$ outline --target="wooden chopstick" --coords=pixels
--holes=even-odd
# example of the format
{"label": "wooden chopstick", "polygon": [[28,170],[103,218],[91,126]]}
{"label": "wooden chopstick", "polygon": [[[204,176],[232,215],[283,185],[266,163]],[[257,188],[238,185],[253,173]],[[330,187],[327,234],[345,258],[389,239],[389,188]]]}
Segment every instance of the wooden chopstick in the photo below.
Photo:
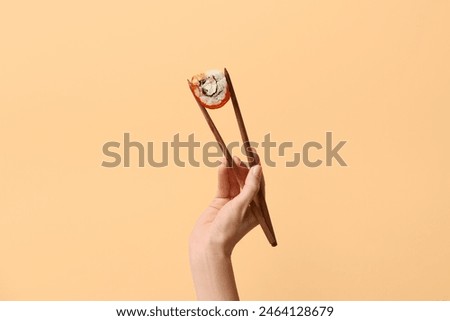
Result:
{"label": "wooden chopstick", "polygon": [[[232,156],[228,149],[212,119],[209,114],[205,107],[202,106],[196,98],[197,103],[209,126],[227,161],[227,166],[232,168],[237,180],[242,187],[242,183],[239,179],[239,176],[237,170],[236,165],[233,161]],[[253,199],[250,204],[249,208],[252,213],[257,219],[263,230],[269,242],[272,246],[276,246],[276,240],[273,234],[270,233],[270,228],[267,223],[260,208],[256,202]],[[194,93],[193,93],[195,99]]]}
{"label": "wooden chopstick", "polygon": [[[236,117],[240,131],[242,140],[244,145],[245,151],[250,167],[256,165],[259,160],[252,148],[251,149],[250,142],[245,125],[234,88],[232,83],[231,78],[226,68],[224,68],[224,72],[233,106]],[[260,189],[257,195],[257,199],[262,213],[262,218],[265,222],[269,230],[264,230],[265,234],[269,241],[272,246],[276,246],[277,244],[275,234],[269,213],[265,197],[265,185],[264,176],[262,176]]]}
{"label": "wooden chopstick", "polygon": [[[207,110],[197,101],[198,105],[202,112],[222,151],[226,158],[227,162],[227,166],[232,168],[237,180],[242,188],[242,184],[239,178],[237,170],[236,165],[233,161],[231,154],[227,148],[221,136],[209,114]],[[253,199],[250,204],[249,208],[252,213],[257,219],[272,246],[276,246],[276,241],[269,233],[270,229],[267,223],[262,214],[261,209]]]}

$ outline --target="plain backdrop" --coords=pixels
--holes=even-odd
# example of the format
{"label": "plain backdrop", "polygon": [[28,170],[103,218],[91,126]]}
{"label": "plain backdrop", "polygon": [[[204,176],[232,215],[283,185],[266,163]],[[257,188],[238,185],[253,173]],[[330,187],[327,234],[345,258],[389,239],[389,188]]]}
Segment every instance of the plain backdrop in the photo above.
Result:
{"label": "plain backdrop", "polygon": [[[182,140],[192,133],[202,144],[214,139],[186,85],[186,79],[203,70],[229,68],[251,139],[259,143],[268,132],[276,142],[291,141],[295,147],[283,157],[272,155],[278,166],[263,168],[267,184],[267,200],[280,246],[272,249],[258,227],[237,246],[232,258],[242,300],[450,300],[450,180],[449,169],[450,3],[446,1],[147,1],[4,1],[0,7],[0,300],[195,300],[188,262],[188,237],[195,220],[215,193],[216,169],[204,166],[179,168],[171,161],[166,168],[138,167],[135,153],[131,167],[104,168],[100,165],[106,159],[101,147],[108,141],[123,142],[124,132],[141,143],[154,142],[156,154],[161,152],[161,143],[179,133]],[[347,141],[340,153],[349,166],[284,167],[285,160],[309,141],[325,142],[325,132],[333,131],[333,139]],[[223,109],[211,112],[226,141],[239,140],[239,131],[229,103]],[[323,158],[324,150],[311,152],[311,158]]]}

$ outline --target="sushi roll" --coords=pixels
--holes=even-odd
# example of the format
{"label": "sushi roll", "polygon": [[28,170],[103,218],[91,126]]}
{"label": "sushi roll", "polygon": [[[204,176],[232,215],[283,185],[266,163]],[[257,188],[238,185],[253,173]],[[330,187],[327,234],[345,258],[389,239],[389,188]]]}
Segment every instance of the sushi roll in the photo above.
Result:
{"label": "sushi roll", "polygon": [[222,107],[230,98],[230,94],[227,83],[226,78],[223,72],[215,70],[211,70],[194,76],[192,78],[189,82],[189,86],[191,90],[199,104],[206,108],[215,109]]}

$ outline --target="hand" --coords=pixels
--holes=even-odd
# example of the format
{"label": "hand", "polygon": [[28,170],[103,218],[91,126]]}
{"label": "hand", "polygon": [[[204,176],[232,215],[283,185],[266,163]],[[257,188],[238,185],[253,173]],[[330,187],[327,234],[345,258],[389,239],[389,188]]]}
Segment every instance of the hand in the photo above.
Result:
{"label": "hand", "polygon": [[237,176],[231,167],[227,167],[223,161],[218,170],[218,190],[215,197],[207,208],[202,214],[195,225],[190,240],[190,262],[198,299],[203,300],[239,300],[238,296],[231,263],[231,254],[236,244],[251,230],[258,225],[257,220],[250,209],[249,205],[259,190],[261,179],[261,165],[255,165],[249,170],[238,158],[234,157],[237,170]]}
{"label": "hand", "polygon": [[[191,247],[204,250],[205,247],[214,247],[215,250],[225,255],[230,256],[233,249],[240,239],[258,224],[256,218],[248,209],[250,203],[259,189],[261,177],[261,166],[259,165],[252,167],[251,171],[243,164],[238,157],[233,157],[238,173],[237,178],[231,167],[226,167],[224,160],[218,170],[218,189],[215,197],[207,208],[200,217],[195,226],[191,236]],[[240,184],[244,185],[240,192]]]}

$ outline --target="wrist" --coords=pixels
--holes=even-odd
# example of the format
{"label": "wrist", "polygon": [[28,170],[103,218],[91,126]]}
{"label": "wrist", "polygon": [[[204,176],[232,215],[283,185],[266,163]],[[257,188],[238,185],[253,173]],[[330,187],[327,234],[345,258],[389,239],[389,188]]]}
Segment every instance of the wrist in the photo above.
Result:
{"label": "wrist", "polygon": [[190,243],[190,264],[197,297],[198,300],[239,300],[232,267],[231,256],[224,251],[221,247],[217,247],[213,244],[196,244]]}
{"label": "wrist", "polygon": [[231,250],[228,250],[227,247],[220,243],[210,241],[204,242],[200,242],[191,239],[189,245],[189,253],[191,260],[204,261],[219,261],[226,260],[231,258]]}

